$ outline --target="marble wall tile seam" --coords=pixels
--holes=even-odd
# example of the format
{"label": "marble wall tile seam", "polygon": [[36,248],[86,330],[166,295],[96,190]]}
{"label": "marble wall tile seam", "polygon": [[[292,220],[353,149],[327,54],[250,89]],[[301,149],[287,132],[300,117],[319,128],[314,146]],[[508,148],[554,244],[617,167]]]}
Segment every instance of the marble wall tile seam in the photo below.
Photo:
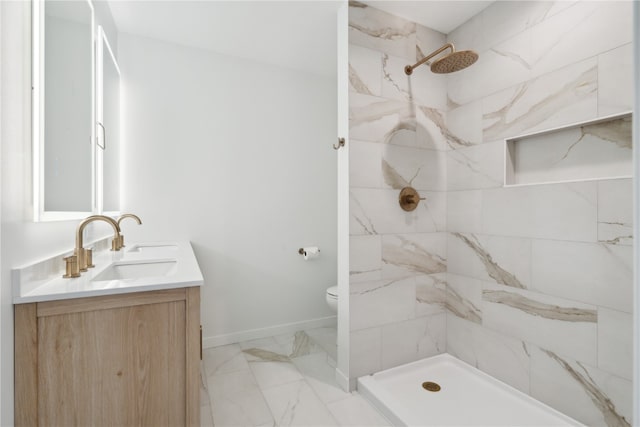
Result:
{"label": "marble wall tile seam", "polygon": [[633,310],[629,311],[622,310],[600,305],[596,305],[597,310],[599,311],[604,310],[612,312],[619,314],[628,315],[633,315]]}
{"label": "marble wall tile seam", "polygon": [[[553,74],[553,71],[547,73],[517,84],[496,91],[461,104],[451,101],[450,106],[446,113],[450,115],[452,111],[469,106],[506,91],[517,89],[538,78],[546,76],[546,74]],[[504,142],[508,139],[512,139],[529,132],[524,131],[516,135],[511,135],[496,139],[483,139],[477,142],[469,142],[454,135],[451,137],[455,141],[459,140],[463,143],[453,143],[449,145],[451,150],[458,150],[485,144],[497,142]],[[598,112],[595,116],[575,121],[567,121],[566,123],[552,126],[554,128],[570,127],[582,122],[587,121],[595,120],[613,115],[626,113],[632,110],[625,108],[615,113],[608,110],[604,113]],[[627,177],[615,177],[611,178],[601,178],[602,180],[613,179],[623,179]],[[542,132],[547,129],[536,129],[533,133]],[[578,180],[575,182],[587,181],[587,179],[583,180]],[[538,185],[545,185],[546,183],[535,184]],[[554,71],[562,70],[563,67]]]}
{"label": "marble wall tile seam", "polygon": [[[603,51],[574,58],[570,63],[557,62],[557,67],[547,65],[540,71],[536,71],[536,64],[538,60],[531,53],[524,55],[524,58],[512,52],[507,52],[500,49],[500,47],[520,38],[527,32],[531,33],[541,24],[545,23],[546,19],[553,15],[543,18],[523,27],[521,31],[514,33],[509,33],[506,37],[493,40],[491,46],[483,46],[482,49],[476,49],[482,58],[495,54],[503,56],[507,55],[513,59],[521,63],[524,68],[530,70],[530,77],[524,81],[533,79],[558,70],[565,66],[569,65],[598,56],[611,50],[621,47],[624,43],[608,47]],[[454,76],[448,81],[457,80]],[[484,10],[481,15],[485,13]],[[489,92],[491,94],[496,92]],[[484,96],[489,95],[485,93]],[[457,30],[454,30],[451,34]]]}
{"label": "marble wall tile seam", "polygon": [[[352,190],[370,190],[393,191],[397,191],[399,196],[399,192],[403,187],[396,188],[392,187],[382,186],[350,186],[349,189]],[[445,195],[449,192],[446,190],[441,190],[435,189],[423,190],[417,189],[420,193],[424,192],[425,193],[433,193],[441,195]],[[439,232],[443,232],[446,230],[439,230]],[[382,234],[391,234],[389,233],[379,233]],[[470,191],[468,190],[459,190],[462,191]],[[398,204],[398,209],[401,209],[399,205]],[[420,202],[423,203],[423,201]]]}
{"label": "marble wall tile seam", "polygon": [[[556,242],[568,242],[572,243],[595,244],[600,244],[607,245],[607,243],[600,242],[596,239],[590,240],[577,240],[557,238],[537,237],[533,236],[529,234],[509,233],[501,234],[494,232],[486,232],[483,230],[478,233],[473,233],[479,236],[491,237],[508,238],[526,239],[537,240],[544,240]],[[459,190],[461,191],[482,190],[484,189],[470,189],[468,190]],[[597,227],[597,222],[593,225]],[[492,189],[485,189],[488,190],[494,190]],[[610,245],[613,246],[619,246],[617,245]],[[460,232],[463,233],[468,233],[466,232]]]}
{"label": "marble wall tile seam", "polygon": [[628,380],[633,380],[633,326],[633,314],[601,307],[598,307],[598,312],[599,320],[597,334],[598,339],[597,356],[597,367],[602,370],[613,374]]}
{"label": "marble wall tile seam", "polygon": [[[624,378],[613,375],[607,371],[588,363],[580,362],[570,357],[556,351],[551,351],[529,341],[513,338],[500,332],[488,331],[492,336],[504,338],[497,341],[514,342],[520,342],[523,350],[520,354],[526,357],[515,357],[518,361],[518,369],[527,374],[527,383],[538,380],[540,372],[533,369],[533,356],[539,352],[549,352],[555,354],[560,359],[577,367],[577,372],[582,373],[578,378],[571,376],[565,379],[572,382],[576,381],[580,389],[585,385],[582,381],[587,380],[589,387],[596,386],[600,391],[595,393],[600,397],[595,402],[589,398],[584,403],[588,402],[596,407],[610,397],[617,397],[618,403],[620,396],[610,396],[604,399],[601,397],[607,395],[608,382],[612,380],[619,383],[628,383],[630,391],[630,382]],[[485,328],[465,320],[458,319],[455,323],[459,326],[466,324],[464,334],[468,339],[463,343],[451,342],[455,338],[462,338],[451,336],[452,330],[447,326],[447,351],[468,363],[486,371],[489,355],[492,361],[496,356],[495,349],[491,347],[485,348],[483,353],[483,346],[490,346],[483,338]],[[513,372],[509,373],[502,370],[505,365],[501,364],[498,372],[491,372],[493,376],[539,399],[540,395],[535,396],[537,387],[524,386],[509,382],[517,378]],[[508,354],[515,350],[508,346],[504,346]],[[601,372],[596,379],[592,378],[593,374]],[[568,415],[576,417],[576,415],[565,410]],[[447,316],[448,322],[454,319]],[[605,381],[602,378],[602,374],[606,375]],[[553,382],[552,386],[556,385],[554,377]],[[515,367],[510,365],[511,370]],[[587,396],[591,397],[588,391]]]}
{"label": "marble wall tile seam", "polygon": [[482,326],[482,312],[481,307],[477,307],[474,303],[457,292],[451,286],[447,286],[445,293],[446,293],[445,307],[448,313],[461,319],[475,323]]}
{"label": "marble wall tile seam", "polygon": [[[590,60],[598,62],[598,60],[602,55],[619,48],[629,44],[630,43],[623,43],[610,49],[588,56],[582,58],[570,64],[560,65],[556,68],[552,68],[546,69],[543,73],[537,74],[532,74],[532,77],[528,80],[534,80],[538,78],[547,76],[565,68],[581,62],[591,61]],[[609,113],[605,115],[610,115]],[[597,118],[601,116],[595,117]]]}
{"label": "marble wall tile seam", "polygon": [[[633,310],[627,311],[612,307],[599,304],[594,304],[593,302],[578,298],[569,298],[555,294],[539,290],[535,288],[522,288],[522,290],[542,298],[551,298],[564,301],[568,305],[575,304],[593,307],[584,312],[581,310],[576,311],[579,315],[583,315],[587,318],[596,319],[592,322],[597,324],[597,312],[602,309],[629,315],[633,314]],[[505,292],[507,292],[511,289],[516,289],[499,283],[487,281],[484,277],[473,276],[465,273],[457,272],[453,273],[449,272],[446,274],[451,274],[474,281],[481,282],[483,286],[488,285],[494,286],[497,285],[505,287]],[[478,310],[481,319],[482,316],[482,309],[474,306]],[[447,291],[447,295],[451,295],[450,291]]]}
{"label": "marble wall tile seam", "polygon": [[[588,363],[582,362],[534,344],[535,348],[558,364],[561,369],[579,386],[602,416],[606,425],[610,427],[631,427],[630,423],[621,413],[620,409],[616,405],[603,387],[615,377],[619,382],[628,384],[629,396],[631,391],[631,381],[627,379],[619,377],[612,373],[604,371]],[[600,371],[608,376],[607,380],[605,384],[598,384],[593,375],[593,372]],[[537,379],[537,372],[530,370],[531,380]]]}
{"label": "marble wall tile seam", "polygon": [[[526,117],[534,112],[538,116],[554,106],[553,102],[557,102],[578,92],[583,98],[593,93],[597,95],[597,55],[583,60],[569,64],[549,72],[544,73],[515,84],[470,98],[459,104],[463,106],[479,101],[483,103],[483,120],[496,119],[500,114],[504,115],[508,113],[524,98],[530,93],[530,89],[543,82],[555,78],[560,74],[579,65],[585,68],[584,70],[560,88],[558,93],[549,93],[543,92],[546,96],[532,105],[531,111],[526,112],[508,122],[503,124],[513,126],[513,121],[520,120],[522,116]],[[483,131],[483,140],[492,141],[506,137],[513,137],[533,131],[542,130],[531,126],[527,128],[519,128],[506,134],[495,133],[485,138],[486,125]],[[509,102],[497,110],[487,111],[487,101],[505,93],[513,93]],[[584,118],[583,120],[598,118],[595,110],[592,116]],[[578,120],[573,119],[566,124],[572,124]],[[552,127],[563,125],[554,123]],[[585,81],[590,82],[588,86]]]}
{"label": "marble wall tile seam", "polygon": [[633,245],[633,239],[632,194],[631,187],[633,183],[632,178],[627,179],[599,181],[597,188],[597,195],[598,199],[597,210],[598,232],[598,242],[613,245]]}
{"label": "marble wall tile seam", "polygon": [[447,286],[446,273],[442,274],[426,275],[416,276],[416,304],[415,308],[416,312],[416,317],[421,317],[433,314],[442,313],[446,311]]}
{"label": "marble wall tile seam", "polygon": [[[610,244],[605,242],[601,242],[596,240],[592,241],[587,241],[566,239],[533,237],[525,235],[512,235],[500,234],[489,232],[488,233],[483,231],[479,232],[453,231],[445,231],[450,234],[471,234],[478,238],[489,238],[496,237],[494,238],[515,239],[530,240],[532,243],[540,241],[547,242],[570,243],[585,245],[594,245],[607,248],[616,247],[621,245]],[[460,192],[475,191],[477,190],[456,190]],[[482,191],[481,189],[476,191]]]}
{"label": "marble wall tile seam", "polygon": [[[614,304],[614,300],[603,301],[594,297],[593,292],[606,286],[607,280],[615,281],[617,290],[632,289],[631,266],[632,250],[630,246],[612,245],[600,242],[585,242],[536,238],[515,238],[511,236],[500,236],[493,234],[462,232],[449,232],[450,236],[459,240],[463,248],[471,250],[483,268],[476,267],[463,269],[459,268],[460,248],[451,248],[450,243],[455,241],[447,240],[448,272],[484,281],[490,284],[489,277],[497,283],[537,292],[544,295],[562,298],[567,298],[567,290],[576,287],[580,289],[585,287],[580,285],[584,279],[590,279],[591,287],[584,289],[584,293],[573,292],[569,298],[577,302],[628,312]],[[563,256],[555,254],[567,252],[580,254],[595,272],[589,276],[583,277],[584,265],[580,262],[574,266],[572,264],[561,270],[566,277],[554,285],[544,283],[549,280],[548,274],[542,274],[548,269],[549,263],[553,263]],[[497,241],[505,249],[513,240],[514,248],[522,247],[528,243],[530,252],[524,261],[528,273],[520,276],[524,270],[522,266],[512,269],[509,263],[501,265],[500,257],[509,256],[504,252],[496,252],[483,246],[482,242]],[[574,283],[565,289],[564,285],[557,289],[567,278]],[[550,248],[557,250],[553,254],[541,258]],[[616,269],[617,273],[611,273],[611,269]],[[594,276],[599,273],[602,277]]]}
{"label": "marble wall tile seam", "polygon": [[530,395],[530,351],[525,342],[510,337],[490,330],[467,320],[458,318],[448,312],[447,319],[447,349],[448,353],[501,381]]}
{"label": "marble wall tile seam", "polygon": [[[411,130],[415,130],[423,124],[416,122],[416,111],[420,110],[424,117],[436,127],[441,137],[445,139],[447,145],[446,148],[436,148],[427,146],[415,145],[410,147],[428,151],[449,151],[459,146],[464,147],[470,147],[477,144],[470,143],[457,136],[447,128],[446,121],[446,112],[438,108],[409,101],[405,101],[392,98],[386,98],[382,96],[365,94],[375,103],[369,105],[375,106],[387,103],[388,104],[394,103],[398,106],[380,112],[372,111],[368,114],[362,114],[365,109],[376,110],[368,105],[363,107],[355,105],[350,105],[350,126],[362,126],[388,116],[397,114],[410,113],[402,118],[410,121]],[[393,145],[407,146],[402,144],[395,144],[386,140],[368,140],[361,137],[355,137],[354,141]],[[357,95],[365,95],[362,92]]]}
{"label": "marble wall tile seam", "polygon": [[371,48],[411,59],[415,58],[416,34],[416,23],[380,10],[362,3],[351,0],[349,4],[349,42],[356,45]]}
{"label": "marble wall tile seam", "polygon": [[[483,102],[506,91],[513,91],[515,94],[506,105],[496,111],[489,111],[483,103],[483,116],[484,121],[495,120],[492,124],[483,127],[483,141],[494,141],[496,137],[509,138],[534,131],[557,126],[540,126],[552,112],[559,110],[555,103],[560,103],[579,94],[581,99],[587,99],[594,95],[597,105],[597,65],[586,70],[561,88],[557,93],[549,93],[534,104],[525,112],[514,118],[505,119],[509,112],[517,107],[519,101],[525,98],[531,87],[540,82],[540,79],[553,75],[553,72],[542,75],[520,84],[515,85],[488,95],[482,98]],[[595,115],[590,115],[587,119],[596,119]],[[526,124],[521,124],[525,119],[532,123]],[[555,71],[562,71],[565,67]],[[588,87],[585,81],[590,82]],[[572,119],[569,125],[576,120]]]}
{"label": "marble wall tile seam", "polygon": [[381,63],[382,53],[377,50],[349,43],[349,75],[349,93],[356,93],[375,96],[382,96],[382,86]]}
{"label": "marble wall tile seam", "polygon": [[[456,135],[450,128],[447,122],[447,115],[448,111],[441,108],[420,104],[415,105],[417,113],[421,113],[420,118],[424,117],[429,122],[435,125],[441,137],[443,136],[445,144],[443,148],[436,148],[440,151],[449,151],[458,146],[464,147],[473,145],[471,142],[467,141],[463,138]],[[419,128],[423,123],[417,118],[417,125]]]}
{"label": "marble wall tile seam", "polygon": [[584,362],[596,365],[598,340],[597,333],[597,308],[592,305],[580,303],[563,298],[552,297],[531,291],[525,291],[489,283],[483,283],[482,308],[483,317],[482,322],[483,327],[523,341],[527,341]]}
{"label": "marble wall tile seam", "polygon": [[[513,38],[518,36],[536,26],[566,9],[567,8],[553,8],[555,2],[550,1],[548,2],[538,2],[537,7],[547,8],[547,10],[534,14],[529,15],[525,24],[520,30],[513,32],[508,32],[506,36],[500,37],[495,37],[492,39],[491,46],[487,46],[486,37],[486,27],[489,25],[487,15],[493,16],[495,12],[493,8],[505,7],[498,3],[487,8],[481,11],[476,15],[454,29],[447,34],[447,42],[456,42],[449,38],[462,28],[470,25],[472,20],[476,19],[480,20],[480,30],[479,38],[482,39],[482,47],[481,51],[485,51],[489,49],[493,46],[501,44]],[[569,7],[575,6],[575,3],[568,6]],[[505,16],[504,20],[510,19]]]}
{"label": "marble wall tile seam", "polygon": [[349,293],[350,296],[364,295],[369,293],[378,291],[391,286],[405,280],[412,279],[415,277],[413,274],[405,274],[405,275],[388,278],[384,278],[377,280],[355,283],[354,283],[357,287],[364,288],[359,290],[355,290],[350,286]]}
{"label": "marble wall tile seam", "polygon": [[471,249],[483,265],[487,275],[496,281],[497,283],[516,288],[522,289],[526,289],[527,287],[514,273],[510,272],[504,268],[497,262],[493,258],[492,254],[486,249],[480,241],[477,235],[470,233],[459,233],[455,232],[451,234],[461,240],[467,247]]}
{"label": "marble wall tile seam", "polygon": [[[499,189],[503,187],[504,183],[503,171],[501,167],[496,168],[492,163],[497,162],[502,163],[503,159],[502,155],[497,156],[481,152],[496,150],[496,145],[492,143],[480,144],[469,147],[455,149],[447,152],[447,190]],[[501,152],[503,147],[498,147]]]}
{"label": "marble wall tile seam", "polygon": [[[627,314],[632,314],[621,310],[611,309],[607,307],[554,295],[532,289],[518,289],[505,285],[485,280],[462,273],[448,273],[462,278],[466,278],[480,283],[483,305],[485,302],[503,304],[515,310],[519,310],[527,314],[544,318],[558,317],[558,320],[573,322],[584,322],[597,324],[598,317],[597,313],[599,309],[604,309]],[[554,300],[558,303],[536,302],[535,297]],[[562,302],[562,306],[556,305]],[[559,315],[555,316],[554,311]]]}
{"label": "marble wall tile seam", "polygon": [[589,308],[561,307],[554,304],[544,303],[537,301],[532,297],[522,296],[506,290],[488,290],[484,289],[482,296],[483,302],[502,304],[513,309],[519,310],[529,315],[545,318],[552,320],[558,320],[568,322],[578,322],[593,323],[597,325],[597,307]]}
{"label": "marble wall tile seam", "polygon": [[[621,313],[632,314],[632,310],[625,310],[613,304],[605,304],[601,301],[595,301],[589,292],[585,298],[578,294],[573,293],[571,297],[567,297],[566,292],[552,292],[547,289],[550,287],[542,287],[537,279],[535,274],[531,276],[530,283],[522,285],[525,287],[512,286],[493,279],[496,281],[489,281],[485,275],[486,271],[476,274],[457,270],[451,271],[449,266],[448,273],[465,278],[482,282],[483,285],[499,285],[518,290],[518,289],[538,295],[541,297],[548,297],[588,306],[610,310]],[[602,245],[599,243],[569,242],[573,243],[589,245]],[[499,267],[498,272],[505,271],[508,278],[512,274],[505,270]],[[549,239],[531,239],[532,243],[535,241],[546,241]],[[536,268],[530,259],[529,264],[532,269]],[[629,282],[627,287],[632,288],[632,282]],[[461,234],[472,234],[470,233],[458,233]],[[500,275],[498,279],[504,276]],[[561,241],[564,243],[568,241]]]}

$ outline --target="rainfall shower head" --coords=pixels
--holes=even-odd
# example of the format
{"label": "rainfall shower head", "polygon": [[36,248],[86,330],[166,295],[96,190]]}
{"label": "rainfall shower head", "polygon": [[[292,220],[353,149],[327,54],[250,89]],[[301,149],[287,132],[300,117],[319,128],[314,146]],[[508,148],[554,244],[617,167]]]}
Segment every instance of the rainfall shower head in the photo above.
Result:
{"label": "rainfall shower head", "polygon": [[478,54],[472,50],[460,51],[456,51],[454,45],[450,43],[448,43],[419,61],[413,65],[407,65],[404,72],[408,75],[412,75],[413,69],[423,64],[435,56],[447,49],[451,49],[451,52],[435,61],[431,65],[431,71],[435,73],[452,73],[463,69],[471,65],[476,62],[478,58]]}

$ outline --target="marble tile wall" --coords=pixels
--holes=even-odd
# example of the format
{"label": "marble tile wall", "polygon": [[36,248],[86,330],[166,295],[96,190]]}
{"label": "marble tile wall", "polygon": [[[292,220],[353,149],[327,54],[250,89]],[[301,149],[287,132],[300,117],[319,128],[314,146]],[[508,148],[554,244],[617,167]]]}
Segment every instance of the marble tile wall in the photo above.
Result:
{"label": "marble tile wall", "polygon": [[[467,144],[454,138],[446,126],[447,100],[445,76],[424,72],[416,73],[410,78],[404,74],[404,68],[445,43],[446,35],[356,2],[351,2],[349,13],[350,147],[350,376],[354,378],[444,352],[446,348],[446,304],[448,292],[446,284],[446,201],[447,150],[451,144]],[[414,212],[403,212],[398,203],[399,190],[412,185],[425,198]]]}
{"label": "marble tile wall", "polygon": [[461,49],[475,48],[482,58],[471,68],[447,76],[448,111],[446,115],[449,132],[467,144],[452,145],[447,153],[447,274],[447,352],[454,355],[588,425],[629,426],[631,418],[632,338],[632,179],[611,179],[503,188],[503,139],[632,110],[631,30],[631,2],[497,2],[446,36]]}
{"label": "marble tile wall", "polygon": [[[350,181],[351,191],[350,376],[356,377],[446,351],[588,425],[629,426],[631,421],[632,329],[632,179],[610,179],[504,188],[504,139],[632,110],[631,2],[580,1],[499,1],[446,35],[356,2],[350,2]],[[402,74],[402,68],[448,41],[460,49],[476,49],[481,59],[470,68],[446,76],[431,74],[427,67],[418,68],[410,78]],[[398,190],[409,183],[428,199],[410,214],[397,207]]]}

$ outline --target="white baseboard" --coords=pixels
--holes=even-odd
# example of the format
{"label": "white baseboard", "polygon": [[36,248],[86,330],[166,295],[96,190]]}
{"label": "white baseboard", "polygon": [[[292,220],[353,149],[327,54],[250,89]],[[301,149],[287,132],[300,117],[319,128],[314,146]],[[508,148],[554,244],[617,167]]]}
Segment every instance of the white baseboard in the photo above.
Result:
{"label": "white baseboard", "polygon": [[350,381],[350,380],[340,369],[336,368],[335,371],[335,377],[336,381],[342,390],[346,392],[350,392],[355,390],[355,381]]}
{"label": "white baseboard", "polygon": [[264,338],[282,334],[291,333],[302,330],[324,327],[335,327],[337,323],[337,316],[331,316],[329,317],[321,318],[304,321],[278,325],[269,327],[236,332],[234,333],[220,335],[207,337],[203,337],[203,348],[210,348],[250,340]]}

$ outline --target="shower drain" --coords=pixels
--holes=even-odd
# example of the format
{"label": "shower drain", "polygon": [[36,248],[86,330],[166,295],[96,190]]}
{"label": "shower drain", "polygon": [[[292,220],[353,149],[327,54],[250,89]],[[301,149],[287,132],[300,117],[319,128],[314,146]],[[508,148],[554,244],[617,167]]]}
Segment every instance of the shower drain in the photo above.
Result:
{"label": "shower drain", "polygon": [[422,383],[422,387],[426,390],[432,392],[437,392],[441,390],[441,386],[438,384],[434,382],[431,382],[427,381],[429,382],[424,382]]}

